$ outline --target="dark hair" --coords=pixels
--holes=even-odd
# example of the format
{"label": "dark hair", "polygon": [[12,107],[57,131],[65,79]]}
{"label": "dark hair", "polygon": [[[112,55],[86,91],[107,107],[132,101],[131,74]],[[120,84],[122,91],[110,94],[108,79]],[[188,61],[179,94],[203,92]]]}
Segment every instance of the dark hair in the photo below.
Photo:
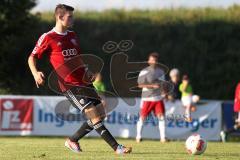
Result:
{"label": "dark hair", "polygon": [[186,74],[182,76],[184,77],[181,79],[185,80],[189,80],[188,74],[187,76]]}
{"label": "dark hair", "polygon": [[63,14],[67,11],[74,11],[74,8],[70,6],[63,4],[58,4],[55,9],[55,15],[54,13],[55,16],[60,14],[61,15],[65,15]]}
{"label": "dark hair", "polygon": [[151,57],[153,57],[158,60],[159,56],[160,55],[156,52],[153,52],[149,54],[148,58]]}

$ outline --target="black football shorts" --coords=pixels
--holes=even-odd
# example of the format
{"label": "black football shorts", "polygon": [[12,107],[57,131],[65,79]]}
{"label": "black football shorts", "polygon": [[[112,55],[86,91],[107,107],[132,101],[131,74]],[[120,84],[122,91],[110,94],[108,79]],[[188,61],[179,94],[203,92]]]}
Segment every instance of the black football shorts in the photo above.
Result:
{"label": "black football shorts", "polygon": [[84,109],[90,105],[92,105],[96,106],[101,103],[101,99],[98,95],[93,85],[91,84],[92,85],[84,86],[75,86],[65,92],[65,94],[64,94],[74,107],[82,112],[83,112]]}

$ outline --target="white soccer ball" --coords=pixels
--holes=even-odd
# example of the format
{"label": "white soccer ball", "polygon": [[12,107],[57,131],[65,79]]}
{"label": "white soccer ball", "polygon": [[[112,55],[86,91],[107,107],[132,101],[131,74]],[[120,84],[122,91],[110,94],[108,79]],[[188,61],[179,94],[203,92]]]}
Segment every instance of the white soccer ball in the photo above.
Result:
{"label": "white soccer ball", "polygon": [[196,95],[193,95],[192,98],[192,102],[195,103],[199,102],[200,100],[200,96]]}
{"label": "white soccer ball", "polygon": [[203,153],[204,153],[205,149],[206,151],[207,145],[207,141],[202,137],[200,137],[202,136],[198,134],[194,134],[189,137],[188,138],[186,141],[185,146],[188,153],[194,155],[199,155]]}

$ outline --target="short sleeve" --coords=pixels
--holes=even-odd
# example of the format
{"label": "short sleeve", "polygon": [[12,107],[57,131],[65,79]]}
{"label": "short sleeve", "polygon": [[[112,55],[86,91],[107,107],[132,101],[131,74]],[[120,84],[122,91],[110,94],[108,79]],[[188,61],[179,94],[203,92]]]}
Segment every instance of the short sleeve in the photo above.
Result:
{"label": "short sleeve", "polygon": [[33,56],[39,59],[42,57],[42,56],[47,50],[49,46],[49,44],[47,40],[47,36],[46,35],[48,34],[44,33],[38,40],[31,54]]}
{"label": "short sleeve", "polygon": [[137,82],[139,83],[137,84],[142,84],[146,83],[146,76],[148,72],[147,70],[142,70],[139,74]]}
{"label": "short sleeve", "polygon": [[101,91],[105,92],[106,90],[105,86],[102,82],[101,89]]}

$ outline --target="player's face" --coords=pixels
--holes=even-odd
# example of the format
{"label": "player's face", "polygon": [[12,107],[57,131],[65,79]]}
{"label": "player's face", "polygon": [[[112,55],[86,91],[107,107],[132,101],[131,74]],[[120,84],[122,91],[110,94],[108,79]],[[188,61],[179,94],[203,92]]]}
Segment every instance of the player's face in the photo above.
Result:
{"label": "player's face", "polygon": [[60,21],[61,19],[61,23],[64,27],[68,28],[72,26],[73,24],[73,12],[72,11],[68,11],[63,15],[65,16],[61,17]]}
{"label": "player's face", "polygon": [[102,78],[101,74],[96,74],[95,82],[96,81],[101,81],[102,79]]}
{"label": "player's face", "polygon": [[148,60],[148,64],[151,66],[155,66],[157,63],[157,59],[154,57],[150,56]]}
{"label": "player's face", "polygon": [[183,82],[182,80],[183,84],[187,85],[189,82],[189,80],[183,80]]}

